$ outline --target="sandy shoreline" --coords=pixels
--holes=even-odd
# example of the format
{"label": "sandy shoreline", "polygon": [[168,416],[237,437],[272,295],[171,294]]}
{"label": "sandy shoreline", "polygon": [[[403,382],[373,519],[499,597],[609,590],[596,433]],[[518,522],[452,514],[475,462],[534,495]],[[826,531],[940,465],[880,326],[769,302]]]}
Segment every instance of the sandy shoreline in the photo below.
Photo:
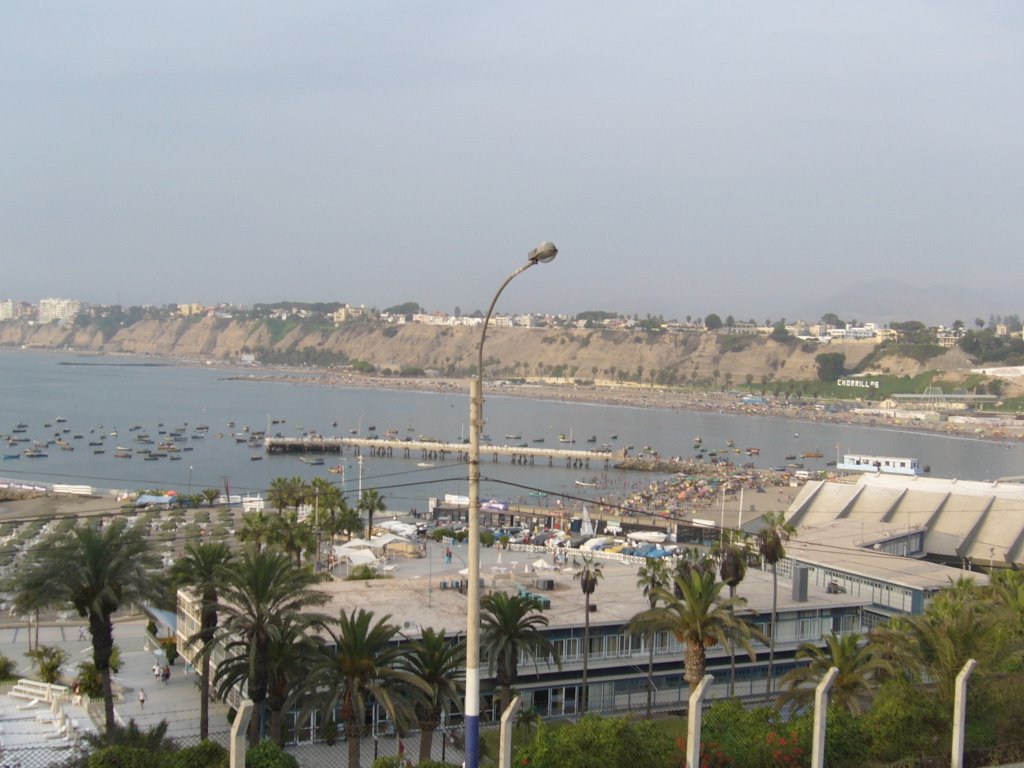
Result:
{"label": "sandy shoreline", "polygon": [[[932,421],[914,420],[857,413],[850,409],[863,404],[846,401],[828,401],[839,409],[831,412],[821,404],[798,404],[769,397],[763,405],[742,403],[743,392],[687,392],[638,386],[556,385],[544,383],[484,383],[485,397],[516,397],[548,401],[596,404],[625,407],[724,413],[793,420],[806,422],[874,426],[999,441],[1024,441],[1024,423],[1008,419],[1005,425],[978,433],[976,425],[953,423],[943,420]],[[277,369],[257,373],[250,369],[234,369],[238,381],[277,381],[309,386],[368,389],[388,389],[464,395],[468,398],[468,381],[461,379],[396,378],[325,372],[312,373],[307,370]]]}

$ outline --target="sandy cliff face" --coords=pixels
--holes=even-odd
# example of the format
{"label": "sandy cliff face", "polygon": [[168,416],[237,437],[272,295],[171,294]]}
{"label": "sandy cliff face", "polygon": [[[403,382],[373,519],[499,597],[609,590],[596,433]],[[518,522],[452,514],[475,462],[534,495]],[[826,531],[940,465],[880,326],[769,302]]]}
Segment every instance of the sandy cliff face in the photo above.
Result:
{"label": "sandy cliff face", "polygon": [[[874,349],[871,343],[847,342],[818,347],[753,338],[737,342],[714,334],[671,335],[629,331],[493,328],[488,331],[485,364],[513,375],[541,375],[562,365],[566,375],[584,379],[614,379],[620,373],[634,378],[639,371],[645,381],[663,372],[673,372],[677,381],[731,379],[734,384],[743,384],[749,374],[757,382],[764,376],[780,379],[813,379],[816,375],[815,356],[823,351],[845,353],[848,368],[857,364]],[[395,369],[405,366],[443,370],[451,366],[463,369],[475,366],[479,329],[412,325],[386,327],[373,324],[352,323],[333,330],[297,325],[275,340],[266,322],[205,318],[198,320],[145,320],[120,329],[107,340],[92,326],[72,329],[15,322],[0,323],[0,345],[79,349],[97,352],[228,360],[263,349],[286,350],[310,347]],[[888,372],[913,375],[925,367],[904,358],[886,358],[881,366]],[[970,364],[957,350],[928,367],[949,369]]]}

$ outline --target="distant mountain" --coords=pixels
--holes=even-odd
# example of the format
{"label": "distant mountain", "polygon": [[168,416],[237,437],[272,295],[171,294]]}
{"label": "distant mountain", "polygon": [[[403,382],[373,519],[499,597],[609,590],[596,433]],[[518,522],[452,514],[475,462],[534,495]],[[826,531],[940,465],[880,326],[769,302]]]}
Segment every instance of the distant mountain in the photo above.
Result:
{"label": "distant mountain", "polygon": [[894,321],[918,320],[930,325],[950,325],[954,320],[961,319],[970,327],[977,316],[987,320],[990,315],[1024,314],[1024,282],[980,288],[949,284],[915,285],[900,281],[881,278],[873,281],[854,283],[833,294],[812,300],[799,307],[795,315],[786,314],[787,319],[818,320],[823,314],[831,312],[846,320],[871,321],[882,324]]}

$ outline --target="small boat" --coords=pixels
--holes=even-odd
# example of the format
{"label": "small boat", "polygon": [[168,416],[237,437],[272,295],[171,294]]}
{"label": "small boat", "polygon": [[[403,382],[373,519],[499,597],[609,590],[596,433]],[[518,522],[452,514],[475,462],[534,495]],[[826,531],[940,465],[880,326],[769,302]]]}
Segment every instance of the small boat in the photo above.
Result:
{"label": "small boat", "polygon": [[792,461],[796,459],[797,458],[796,454],[788,454],[783,457],[787,461]]}
{"label": "small boat", "polygon": [[344,466],[340,464],[337,465],[332,466],[327,469],[328,472],[332,474],[344,474]]}
{"label": "small boat", "polygon": [[20,459],[20,454],[16,453],[14,454],[4,454],[3,457],[4,460],[13,460]]}
{"label": "small boat", "polygon": [[23,455],[28,458],[45,458],[49,455],[44,451],[40,449],[27,449]]}
{"label": "small boat", "polygon": [[307,464],[314,465],[322,465],[325,463],[323,457],[300,457],[300,461]]}
{"label": "small boat", "polygon": [[510,440],[521,440],[523,435],[519,434],[506,434],[505,433],[504,438]]}
{"label": "small boat", "polygon": [[147,461],[158,461],[160,457],[154,454],[148,454],[144,456],[144,460]]}
{"label": "small boat", "polygon": [[250,456],[250,461],[260,461],[263,459],[263,455],[254,455]]}
{"label": "small boat", "polygon": [[597,482],[586,481],[576,480],[575,485],[582,487],[597,487]]}
{"label": "small boat", "polygon": [[597,440],[596,435],[591,435],[593,436],[588,437],[586,441],[588,443],[596,444]]}
{"label": "small boat", "polygon": [[760,449],[756,447],[749,447],[745,450],[748,456],[752,456],[759,455]]}
{"label": "small boat", "polygon": [[67,418],[62,416],[58,416],[60,417],[56,417],[55,422],[59,423],[63,423],[67,421]]}
{"label": "small boat", "polygon": [[432,462],[418,462],[416,467],[425,468],[430,468],[435,466],[436,465]]}
{"label": "small boat", "polygon": [[534,443],[543,443],[545,442],[545,438],[541,437],[539,438],[535,438],[531,441]]}
{"label": "small boat", "polygon": [[98,455],[101,454],[105,454],[105,450],[101,449],[95,449],[94,448],[93,453]]}
{"label": "small boat", "polygon": [[114,453],[114,457],[117,458],[132,459],[132,453],[125,451],[118,451]]}
{"label": "small boat", "polygon": [[618,439],[618,435],[616,434],[612,434],[609,439],[613,440],[617,440]]}
{"label": "small boat", "polygon": [[818,450],[814,450],[816,451],[811,451],[800,454],[801,458],[822,458],[823,454]]}

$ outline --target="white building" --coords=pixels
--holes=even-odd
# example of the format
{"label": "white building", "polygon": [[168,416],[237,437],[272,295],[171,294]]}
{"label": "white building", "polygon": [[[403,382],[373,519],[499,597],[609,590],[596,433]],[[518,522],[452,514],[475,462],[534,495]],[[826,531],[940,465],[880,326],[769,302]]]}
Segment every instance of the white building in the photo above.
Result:
{"label": "white building", "polygon": [[15,319],[15,303],[10,298],[5,300],[0,300],[0,321]]}
{"label": "white building", "polygon": [[68,299],[47,298],[39,300],[38,311],[38,323],[45,324],[55,321],[63,323],[72,321],[81,308],[81,304],[78,300]]}

